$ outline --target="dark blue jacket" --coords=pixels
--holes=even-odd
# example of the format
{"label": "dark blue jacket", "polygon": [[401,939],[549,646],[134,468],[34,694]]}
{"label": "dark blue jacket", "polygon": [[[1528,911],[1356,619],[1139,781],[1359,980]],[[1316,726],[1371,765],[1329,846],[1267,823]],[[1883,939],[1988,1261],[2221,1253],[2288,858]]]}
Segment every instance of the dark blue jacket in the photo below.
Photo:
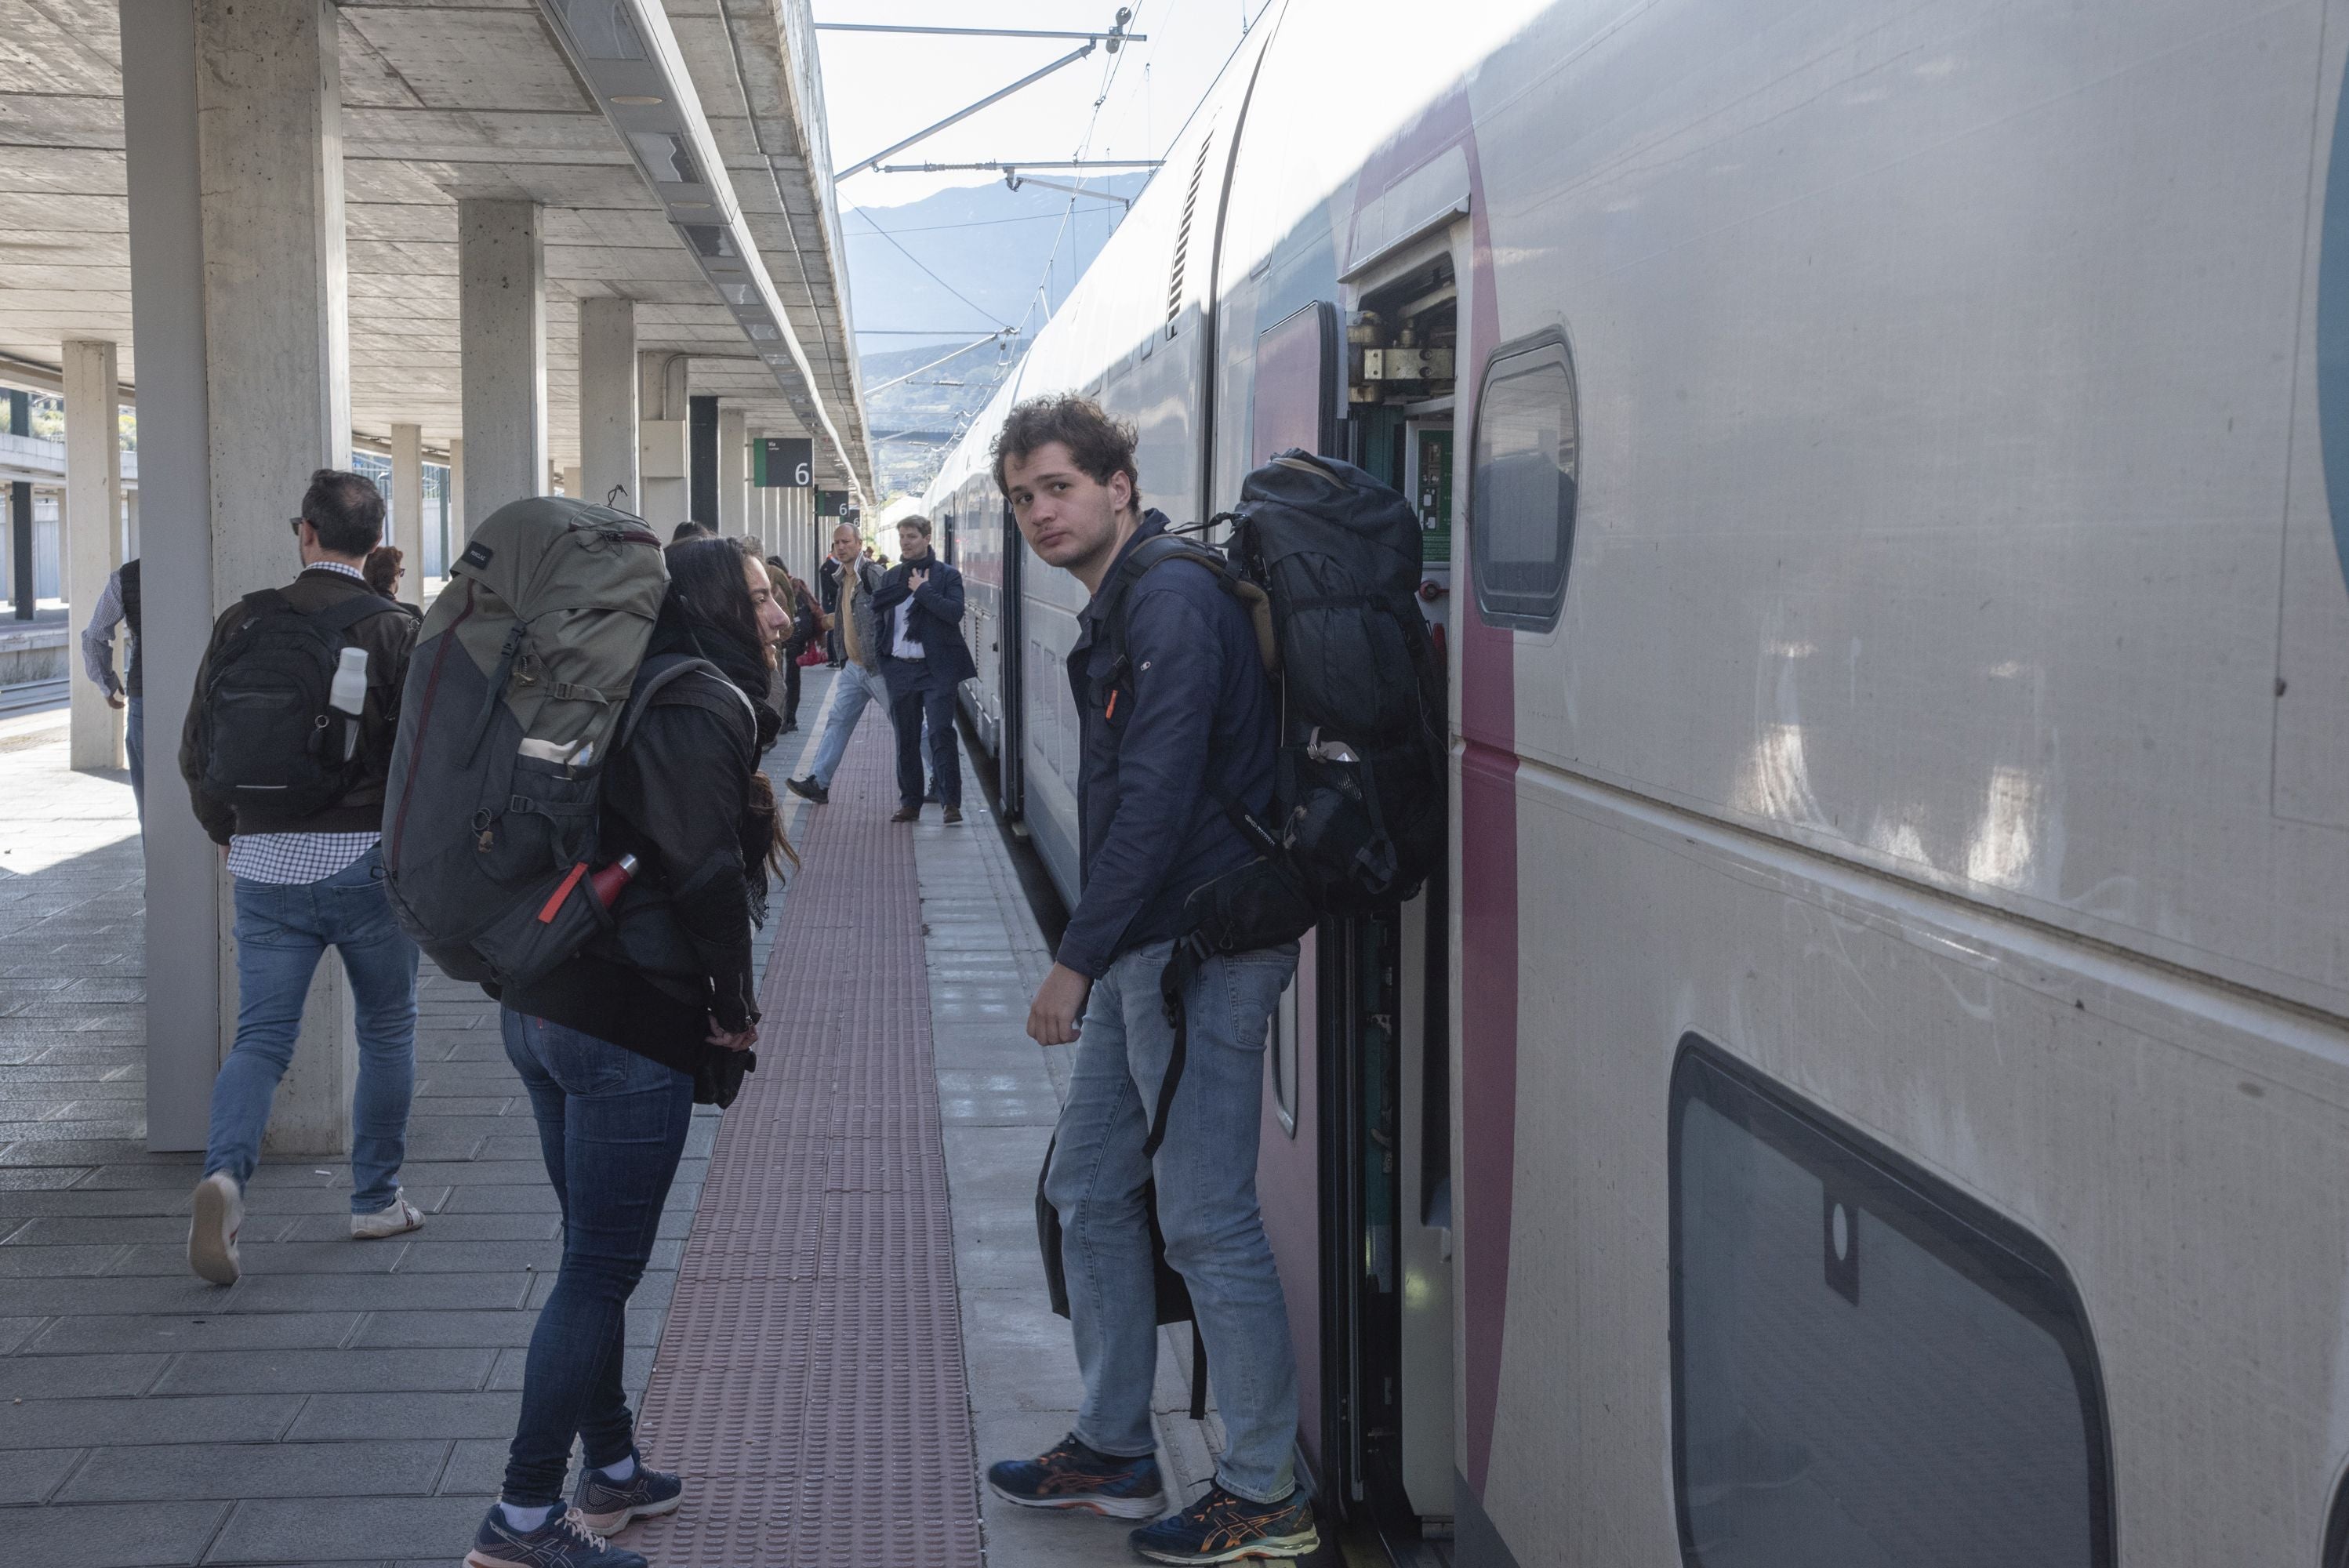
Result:
{"label": "dark blue jacket", "polygon": [[[900,562],[890,570],[872,600],[878,624],[882,672],[895,693],[919,686],[951,686],[977,676],[977,667],[959,626],[966,608],[962,575],[933,552],[920,562]],[[925,651],[921,664],[897,659],[894,652],[899,617],[910,616],[909,634]],[[926,567],[928,575],[920,589],[908,588],[909,573],[916,567]]]}
{"label": "dark blue jacket", "polygon": [[[1254,851],[1224,814],[1226,797],[1260,815],[1272,797],[1276,735],[1272,696],[1247,614],[1205,566],[1177,559],[1156,566],[1133,583],[1126,609],[1128,676],[1109,686],[1113,658],[1099,595],[1084,610],[1067,665],[1081,724],[1081,748],[1078,790],[1081,892],[1057,953],[1061,965],[1096,979],[1122,953],[1177,935],[1184,903],[1195,888],[1252,859]],[[1118,558],[1167,525],[1154,509]]]}

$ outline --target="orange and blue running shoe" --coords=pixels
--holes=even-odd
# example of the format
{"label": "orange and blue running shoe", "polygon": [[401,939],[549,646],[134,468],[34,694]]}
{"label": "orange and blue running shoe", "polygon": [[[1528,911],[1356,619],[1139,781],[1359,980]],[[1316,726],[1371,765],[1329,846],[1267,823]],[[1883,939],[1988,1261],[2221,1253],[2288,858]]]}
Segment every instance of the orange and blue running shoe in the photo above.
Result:
{"label": "orange and blue running shoe", "polygon": [[1319,1549],[1320,1542],[1309,1501],[1299,1490],[1276,1503],[1258,1502],[1234,1495],[1213,1484],[1199,1499],[1184,1510],[1133,1532],[1128,1540],[1137,1555],[1146,1561],[1174,1565],[1220,1564],[1249,1559],[1288,1560],[1309,1556]]}
{"label": "orange and blue running shoe", "polygon": [[1071,1433],[1062,1442],[1035,1460],[999,1461],[988,1468],[988,1486],[999,1496],[1019,1506],[1045,1510],[1082,1511],[1122,1519],[1151,1519],[1165,1506],[1166,1499],[1155,1457],[1121,1458],[1092,1449]]}

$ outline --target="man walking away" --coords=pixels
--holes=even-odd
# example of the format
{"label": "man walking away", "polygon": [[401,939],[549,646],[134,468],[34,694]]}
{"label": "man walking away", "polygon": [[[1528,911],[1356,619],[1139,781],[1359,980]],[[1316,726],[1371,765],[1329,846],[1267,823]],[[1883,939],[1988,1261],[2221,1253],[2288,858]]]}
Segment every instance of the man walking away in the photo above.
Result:
{"label": "man walking away", "polygon": [[[144,810],[144,746],[140,628],[140,562],[134,557],[112,573],[79,639],[87,677],[101,687],[110,707],[121,709],[127,703],[126,751],[136,810],[143,827]],[[114,638],[118,624],[127,629],[126,672],[118,680],[114,666]]]}
{"label": "man walking away", "polygon": [[926,792],[922,753],[926,721],[930,748],[930,769],[947,825],[961,822],[961,779],[954,714],[958,684],[978,673],[960,628],[966,600],[960,572],[936,558],[931,549],[932,522],[912,515],[898,525],[903,560],[889,573],[873,602],[881,617],[881,672],[888,691],[897,748],[897,778],[901,804],[891,821],[917,820]]}
{"label": "man walking away", "polygon": [[[1092,593],[1067,665],[1080,719],[1081,896],[1030,1014],[1028,1033],[1042,1046],[1081,1042],[1044,1191],[1061,1217],[1072,1327],[1085,1391],[1074,1432],[1041,1457],[991,1466],[991,1489],[1019,1505],[1149,1519],[1164,1504],[1151,1418],[1157,1333],[1146,1184],[1154,1179],[1166,1259],[1186,1280],[1227,1439],[1214,1483],[1196,1501],[1130,1537],[1143,1558],[1173,1564],[1307,1556],[1319,1546],[1313,1514],[1292,1473],[1299,1397],[1283,1296],[1255,1186],[1267,1025],[1297,965],[1296,944],[1206,957],[1185,989],[1188,1057],[1154,1161],[1144,1154],[1152,1113],[1174,1042],[1159,989],[1192,892],[1254,858],[1222,802],[1261,815],[1274,792],[1275,711],[1247,614],[1204,563],[1172,559],[1132,580],[1122,609],[1102,593],[1129,551],[1165,530],[1164,515],[1139,510],[1133,432],[1081,397],[1036,399],[1013,409],[995,445],[996,475],[1028,544],[1045,563],[1070,571]],[[1123,665],[1105,621],[1114,613],[1126,627]]]}
{"label": "man walking away", "polygon": [[424,1221],[398,1187],[413,1084],[418,949],[393,921],[378,843],[399,697],[419,623],[365,583],[360,567],[379,540],[385,506],[372,481],[353,472],[318,469],[293,524],[305,570],[285,589],[249,595],[220,618],[197,676],[180,758],[196,814],[224,854],[233,878],[240,1007],[235,1042],[215,1081],[204,1173],[195,1191],[188,1255],[195,1273],[219,1284],[236,1281],[243,1191],[255,1168],[275,1088],[292,1060],[313,973],[328,945],[339,952],[353,994],[359,1054],[353,1114],[351,1235],[371,1240],[418,1229]]}
{"label": "man walking away", "polygon": [[843,557],[841,552],[840,533],[844,529],[849,533],[852,544],[856,541],[855,531],[843,524],[834,530],[834,552],[826,557],[819,568],[820,607],[826,620],[825,644],[828,667],[838,669],[845,661],[839,622],[840,606],[840,584],[845,566],[858,559],[861,552]]}
{"label": "man walking away", "polygon": [[[826,699],[817,752],[809,776],[785,780],[789,790],[816,804],[828,803],[828,789],[867,704],[877,700],[886,705],[886,690],[880,676],[878,621],[873,597],[884,582],[879,566],[862,558],[862,542],[854,530],[843,523],[833,531],[833,552],[824,564],[825,581],[835,592],[833,632],[846,657]],[[846,593],[839,593],[838,583],[850,584]]]}

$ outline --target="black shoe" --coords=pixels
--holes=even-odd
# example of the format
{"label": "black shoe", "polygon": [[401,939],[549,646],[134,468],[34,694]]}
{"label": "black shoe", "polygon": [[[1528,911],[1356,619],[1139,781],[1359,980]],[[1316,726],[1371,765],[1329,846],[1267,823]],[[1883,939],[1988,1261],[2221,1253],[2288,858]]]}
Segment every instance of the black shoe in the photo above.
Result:
{"label": "black shoe", "polygon": [[805,778],[787,779],[786,787],[790,791],[815,804],[828,804],[829,796],[827,788],[816,782],[812,775]]}
{"label": "black shoe", "polygon": [[912,822],[919,820],[921,807],[917,804],[901,806],[888,820],[894,823]]}
{"label": "black shoe", "polygon": [[940,803],[940,797],[934,783],[926,790],[923,798],[923,804],[934,804]]}
{"label": "black shoe", "polygon": [[799,727],[795,719],[787,718],[781,725],[779,734],[790,734],[797,731]]}
{"label": "black shoe", "polygon": [[943,814],[943,822],[947,825],[955,825],[963,822],[963,814],[958,805],[949,805],[945,808]]}

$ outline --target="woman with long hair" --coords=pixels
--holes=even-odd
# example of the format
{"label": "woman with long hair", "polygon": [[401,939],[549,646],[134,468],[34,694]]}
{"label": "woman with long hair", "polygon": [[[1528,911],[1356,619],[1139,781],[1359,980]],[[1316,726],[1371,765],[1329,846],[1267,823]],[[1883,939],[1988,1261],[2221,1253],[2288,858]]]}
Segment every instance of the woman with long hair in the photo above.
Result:
{"label": "woman with long hair", "polygon": [[[465,1561],[472,1568],[647,1568],[645,1558],[604,1540],[636,1519],[669,1512],[682,1501],[681,1479],[642,1463],[622,1382],[626,1303],[645,1270],[697,1101],[730,1101],[759,1032],[750,930],[764,919],[769,875],[792,856],[759,758],[781,723],[766,698],[773,658],[787,623],[761,562],[730,541],[709,537],[668,547],[669,583],[638,681],[658,683],[632,735],[613,755],[602,783],[598,858],[612,864],[635,856],[634,874],[612,902],[613,926],[546,977],[500,995],[505,1048],[531,1097],[545,1165],[564,1212],[561,1272],[535,1325],[525,1366],[522,1408],[500,1501],[492,1507]],[[560,1499],[574,1437],[584,1445],[585,1470],[569,1510]]]}

